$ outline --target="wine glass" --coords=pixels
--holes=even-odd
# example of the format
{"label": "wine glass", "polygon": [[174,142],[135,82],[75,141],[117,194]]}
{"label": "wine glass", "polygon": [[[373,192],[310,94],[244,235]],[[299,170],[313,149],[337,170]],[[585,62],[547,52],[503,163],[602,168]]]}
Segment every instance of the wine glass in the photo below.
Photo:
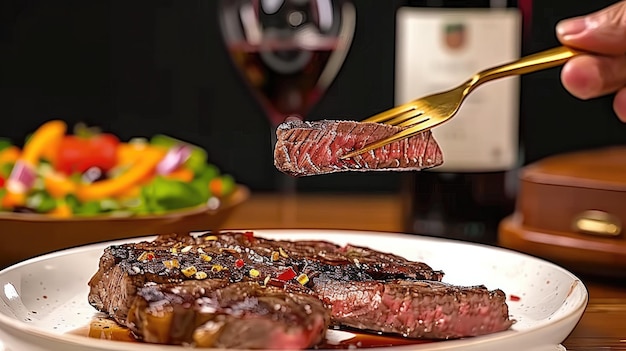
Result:
{"label": "wine glass", "polygon": [[[311,108],[317,102],[334,79],[341,67],[350,47],[355,28],[356,14],[353,2],[346,0],[220,0],[219,5],[219,18],[221,30],[229,55],[245,81],[262,106],[270,122],[273,148],[275,144],[275,129],[287,117],[293,115],[304,118]],[[282,187],[294,191],[295,179],[284,175],[281,177]]]}

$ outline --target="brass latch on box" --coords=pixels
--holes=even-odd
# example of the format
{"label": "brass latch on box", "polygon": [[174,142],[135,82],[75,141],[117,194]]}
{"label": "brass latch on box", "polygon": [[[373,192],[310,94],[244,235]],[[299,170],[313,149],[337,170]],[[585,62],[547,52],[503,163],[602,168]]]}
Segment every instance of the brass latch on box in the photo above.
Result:
{"label": "brass latch on box", "polygon": [[572,226],[574,231],[580,233],[600,236],[615,237],[620,235],[622,230],[622,226],[620,221],[617,217],[603,211],[595,210],[590,210],[580,213],[575,219]]}

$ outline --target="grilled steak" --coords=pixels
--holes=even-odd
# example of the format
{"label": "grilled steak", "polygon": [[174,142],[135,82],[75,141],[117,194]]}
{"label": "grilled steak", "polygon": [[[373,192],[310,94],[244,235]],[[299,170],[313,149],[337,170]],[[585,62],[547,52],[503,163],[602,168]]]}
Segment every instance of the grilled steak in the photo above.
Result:
{"label": "grilled steak", "polygon": [[[489,291],[483,287],[454,287],[439,282],[444,274],[423,263],[409,261],[401,257],[358,246],[339,246],[325,241],[284,241],[259,238],[248,232],[198,236],[161,236],[154,241],[108,247],[101,258],[99,269],[90,281],[89,302],[99,310],[108,314],[121,324],[128,326],[141,338],[150,342],[222,347],[257,348],[279,347],[302,348],[314,346],[322,337],[329,324],[355,327],[366,330],[403,334],[410,337],[441,339],[481,335],[507,329],[512,325],[503,293],[499,290]],[[229,336],[249,327],[268,332],[247,333],[245,342]],[[279,306],[272,312],[268,306]]]}
{"label": "grilled steak", "polygon": [[106,249],[100,260],[99,269],[89,281],[91,289],[88,301],[98,309],[114,317],[121,324],[126,325],[128,312],[139,289],[149,282],[159,284],[180,282],[186,280],[225,279],[232,283],[243,281],[253,281],[281,287],[295,278],[294,274],[304,273],[308,279],[321,275],[337,281],[358,281],[391,279],[440,280],[444,274],[420,262],[412,262],[398,256],[352,245],[342,247],[325,241],[282,241],[265,239],[244,233],[225,233],[217,236],[212,235],[196,237],[188,236],[163,235],[153,241],[111,246]]}
{"label": "grilled steak", "polygon": [[430,130],[404,140],[397,141],[385,146],[349,159],[341,160],[341,156],[349,152],[397,133],[404,128],[385,124],[330,120],[313,121],[289,120],[278,127],[276,132],[277,138],[274,153],[274,163],[276,168],[285,173],[295,176],[305,176],[347,171],[401,171],[420,170],[440,165],[444,162],[442,153]]}

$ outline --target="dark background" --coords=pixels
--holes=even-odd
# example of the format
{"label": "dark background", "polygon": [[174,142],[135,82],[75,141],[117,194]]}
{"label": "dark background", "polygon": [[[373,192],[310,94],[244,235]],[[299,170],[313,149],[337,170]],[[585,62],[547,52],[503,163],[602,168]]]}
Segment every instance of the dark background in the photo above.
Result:
{"label": "dark background", "polygon": [[[81,121],[118,134],[124,141],[135,136],[150,136],[156,133],[166,133],[203,146],[209,151],[211,161],[256,191],[275,190],[278,173],[273,167],[270,140],[270,127],[257,103],[247,91],[228,60],[218,32],[215,0],[87,1],[33,0],[0,0],[0,134],[19,142],[46,119],[61,118],[72,124]],[[605,145],[626,143],[626,125],[621,124],[612,112],[610,97],[584,102],[576,100],[565,92],[558,79],[559,68],[522,77],[521,133],[523,162],[527,163],[555,153]],[[340,73],[326,95],[310,114],[310,119],[339,118],[361,119],[393,105],[394,11],[405,2],[396,0],[357,0],[357,29],[352,48]],[[558,45],[553,31],[557,20],[599,9],[616,1],[534,0],[529,40],[525,42],[523,53],[529,53]],[[397,191],[400,187],[400,175],[396,173],[347,173],[302,179],[297,182],[301,191]]]}

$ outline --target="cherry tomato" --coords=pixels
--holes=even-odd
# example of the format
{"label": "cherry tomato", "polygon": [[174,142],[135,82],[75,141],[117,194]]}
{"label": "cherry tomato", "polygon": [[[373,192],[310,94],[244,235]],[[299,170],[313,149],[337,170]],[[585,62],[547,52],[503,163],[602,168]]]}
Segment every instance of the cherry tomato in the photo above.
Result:
{"label": "cherry tomato", "polygon": [[116,165],[117,161],[117,147],[120,142],[118,138],[111,134],[104,133],[86,137],[81,137],[73,135],[64,136],[59,145],[58,152],[54,165],[57,170],[68,175],[75,173],[82,173],[92,167],[98,167],[104,172],[108,171]]}

